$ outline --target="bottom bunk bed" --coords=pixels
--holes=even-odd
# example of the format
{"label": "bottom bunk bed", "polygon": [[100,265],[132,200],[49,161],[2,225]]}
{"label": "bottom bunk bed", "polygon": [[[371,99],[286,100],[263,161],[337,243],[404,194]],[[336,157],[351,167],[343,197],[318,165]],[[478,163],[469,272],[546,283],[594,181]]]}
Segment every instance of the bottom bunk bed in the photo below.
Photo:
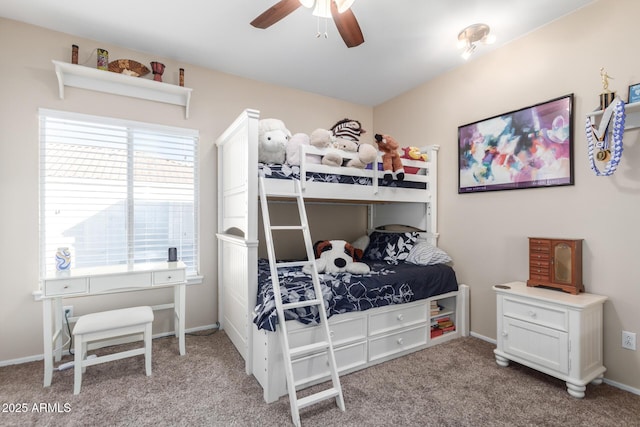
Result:
{"label": "bottom bunk bed", "polygon": [[[320,275],[339,374],[351,372],[408,354],[468,334],[468,287],[457,283],[454,270],[446,264],[420,265],[400,261],[396,265],[375,261],[367,261],[372,271],[364,275],[344,273]],[[246,316],[245,303],[250,296],[240,294],[245,287],[233,286],[248,278],[238,269],[224,268],[229,276],[225,281],[223,300],[222,325],[246,361],[247,373],[253,374],[263,388],[265,402],[272,402],[287,394],[285,374],[268,264],[268,260],[256,259],[257,286],[258,292],[257,303],[252,313]],[[315,326],[318,313],[306,310],[286,311],[290,344],[296,347],[316,341],[322,332]],[[293,365],[296,388],[301,389],[329,379],[329,372],[325,355],[313,355],[296,361]],[[280,274],[280,282],[287,295],[283,295],[283,302],[306,299],[310,278],[297,267]],[[245,239],[219,235],[224,253],[235,257],[248,248]],[[231,278],[233,271],[243,277]],[[250,336],[241,336],[248,327]]]}

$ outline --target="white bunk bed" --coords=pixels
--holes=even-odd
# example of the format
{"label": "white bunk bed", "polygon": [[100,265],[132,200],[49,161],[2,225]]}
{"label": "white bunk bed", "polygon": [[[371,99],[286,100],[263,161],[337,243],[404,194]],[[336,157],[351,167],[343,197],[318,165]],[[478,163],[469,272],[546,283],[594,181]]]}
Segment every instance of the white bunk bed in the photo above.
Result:
{"label": "white bunk bed", "polygon": [[[246,373],[254,375],[263,388],[265,402],[272,402],[287,393],[278,331],[272,332],[259,329],[253,322],[258,290],[258,133],[259,111],[246,109],[216,141],[218,149],[218,274],[220,324],[245,360]],[[329,318],[338,367],[341,374],[351,372],[468,334],[468,286],[460,284],[458,290],[412,302],[335,315]],[[435,246],[437,239],[437,145],[423,148],[430,158],[428,162],[402,160],[405,165],[422,168],[423,174],[405,174],[405,182],[424,183],[423,188],[403,188],[378,185],[378,169],[339,168],[304,163],[305,155],[301,155],[300,175],[306,201],[359,202],[368,204],[369,229],[391,224],[401,224],[427,231],[420,236]],[[293,365],[298,389],[326,380],[328,372],[325,362],[317,357],[309,357]],[[430,333],[430,303],[435,300],[444,310],[438,315],[448,314],[454,321],[457,330],[433,338]],[[371,178],[371,185],[358,185],[306,180],[307,172],[324,172]],[[293,320],[288,322],[291,346],[302,345],[313,338],[314,328]],[[266,178],[267,194],[296,194],[291,180]]]}

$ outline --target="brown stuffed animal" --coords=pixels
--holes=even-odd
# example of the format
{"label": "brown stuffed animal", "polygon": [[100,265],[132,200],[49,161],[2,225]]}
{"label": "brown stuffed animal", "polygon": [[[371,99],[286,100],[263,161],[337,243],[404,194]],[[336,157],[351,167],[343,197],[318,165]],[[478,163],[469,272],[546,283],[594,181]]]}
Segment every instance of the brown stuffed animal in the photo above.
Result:
{"label": "brown stuffed animal", "polygon": [[404,178],[404,171],[400,155],[397,149],[401,146],[391,136],[387,135],[376,134],[375,137],[379,150],[383,152],[382,158],[383,164],[383,173],[384,171],[383,181],[386,183],[392,182],[394,175],[398,181],[402,181]]}

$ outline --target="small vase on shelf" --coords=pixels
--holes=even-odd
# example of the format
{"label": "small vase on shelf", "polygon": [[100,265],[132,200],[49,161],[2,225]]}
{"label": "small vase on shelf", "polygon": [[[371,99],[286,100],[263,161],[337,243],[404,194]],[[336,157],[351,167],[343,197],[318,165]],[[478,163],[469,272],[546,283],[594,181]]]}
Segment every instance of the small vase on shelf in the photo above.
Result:
{"label": "small vase on shelf", "polygon": [[154,77],[153,80],[160,82],[162,82],[162,76],[165,68],[165,64],[158,62],[154,61],[150,63]]}

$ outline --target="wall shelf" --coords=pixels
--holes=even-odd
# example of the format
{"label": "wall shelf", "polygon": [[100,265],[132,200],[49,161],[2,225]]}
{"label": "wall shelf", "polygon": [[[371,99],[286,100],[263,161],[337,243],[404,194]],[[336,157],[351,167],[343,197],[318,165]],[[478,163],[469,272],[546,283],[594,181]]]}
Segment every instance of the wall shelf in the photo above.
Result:
{"label": "wall shelf", "polygon": [[134,77],[75,64],[66,63],[53,60],[58,81],[60,99],[64,99],[65,86],[74,87],[108,93],[183,106],[185,110],[185,118],[189,118],[189,106],[192,89],[184,87],[142,78]]}
{"label": "wall shelf", "polygon": [[[626,116],[625,121],[625,130],[630,130],[640,128],[640,102],[633,103],[625,104],[625,112]],[[602,109],[597,111],[594,111],[587,114],[587,117],[592,117],[599,120],[603,113]]]}

